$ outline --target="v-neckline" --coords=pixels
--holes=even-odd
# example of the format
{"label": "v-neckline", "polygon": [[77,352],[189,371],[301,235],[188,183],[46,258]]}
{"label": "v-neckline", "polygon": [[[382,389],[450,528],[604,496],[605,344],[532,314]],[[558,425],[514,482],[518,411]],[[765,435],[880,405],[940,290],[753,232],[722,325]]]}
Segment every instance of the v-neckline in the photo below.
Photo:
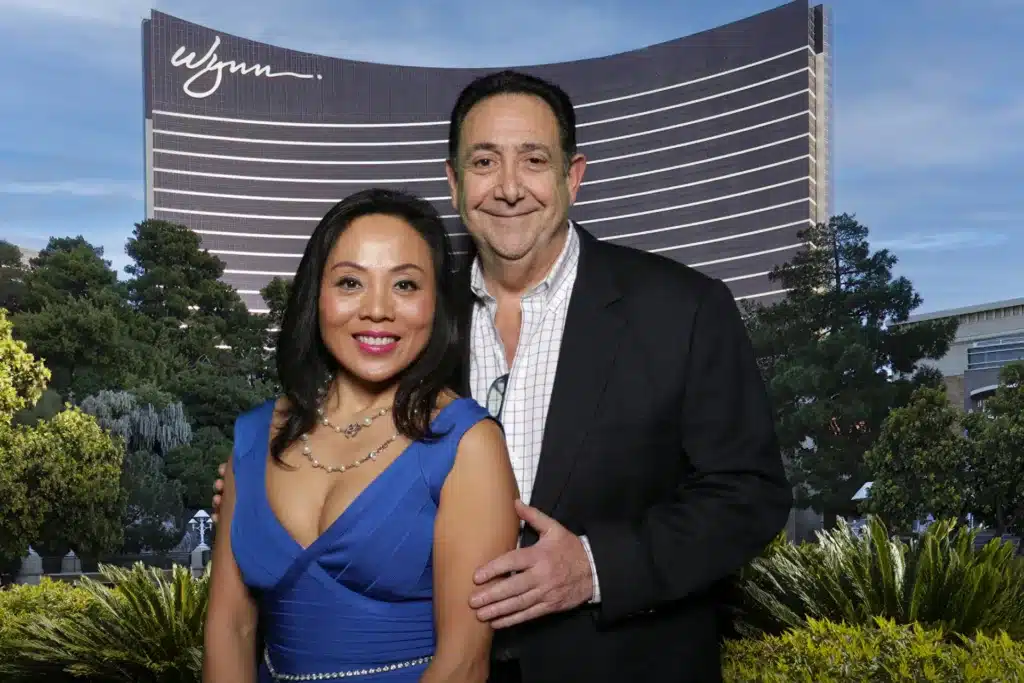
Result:
{"label": "v-neckline", "polygon": [[[304,553],[308,553],[320,544],[349,514],[352,510],[363,503],[369,493],[413,448],[422,442],[413,440],[359,492],[334,520],[327,525],[308,546],[300,543],[281,521],[270,502],[268,490],[267,471],[271,456],[269,448],[270,437],[276,400],[269,403],[271,407],[263,439],[264,447],[263,467],[259,470],[261,498],[265,509],[275,524],[292,543]],[[435,427],[442,415],[453,405],[463,399],[457,397],[440,409],[431,422],[431,428]]]}

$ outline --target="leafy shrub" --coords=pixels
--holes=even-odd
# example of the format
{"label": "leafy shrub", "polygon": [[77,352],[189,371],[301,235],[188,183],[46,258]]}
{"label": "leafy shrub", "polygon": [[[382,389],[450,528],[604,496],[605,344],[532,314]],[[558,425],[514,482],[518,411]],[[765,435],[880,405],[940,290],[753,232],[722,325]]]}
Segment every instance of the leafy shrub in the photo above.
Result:
{"label": "leafy shrub", "polygon": [[20,680],[29,681],[46,679],[51,682],[61,679],[59,666],[45,662],[22,662],[19,666],[20,650],[14,641],[23,626],[40,615],[46,615],[54,619],[65,618],[73,614],[86,614],[94,604],[92,596],[86,591],[71,584],[43,578],[39,585],[18,585],[6,587],[0,591],[0,678],[3,682]]}
{"label": "leafy shrub", "polygon": [[736,633],[747,638],[761,633],[778,634],[787,629],[801,626],[810,618],[865,625],[872,624],[875,617],[883,617],[901,624],[919,623],[928,627],[941,627],[944,632],[968,635],[1005,631],[1015,639],[1024,638],[1024,564],[1015,555],[1013,544],[995,539],[979,549],[974,548],[977,533],[948,520],[934,523],[919,537],[907,543],[890,537],[883,522],[872,517],[861,536],[841,521],[836,529],[818,534],[818,543],[778,543],[748,565],[741,578],[735,612]]}
{"label": "leafy shrub", "polygon": [[729,683],[863,683],[916,682],[953,683],[1005,683],[1024,680],[1024,643],[1015,642],[1004,634],[993,638],[979,634],[975,639],[959,638],[953,643],[941,629],[929,630],[917,625],[899,625],[892,620],[878,619],[871,626],[849,626],[810,618],[806,627],[791,630],[779,636],[731,641],[726,646],[724,657],[724,682]]}
{"label": "leafy shrub", "polygon": [[13,620],[40,613],[55,615],[63,615],[84,612],[92,602],[91,595],[86,591],[67,582],[52,580],[44,576],[38,585],[15,585],[4,587],[0,592],[0,631]]}
{"label": "leafy shrub", "polygon": [[196,580],[186,568],[175,565],[169,580],[163,571],[137,563],[131,570],[108,566],[101,567],[102,576],[111,587],[84,577],[79,586],[93,602],[85,612],[70,612],[56,618],[43,612],[14,626],[9,640],[14,659],[0,664],[0,674],[25,676],[37,666],[54,667],[74,676],[105,683],[197,683],[201,680],[202,646],[208,594],[208,575]]}

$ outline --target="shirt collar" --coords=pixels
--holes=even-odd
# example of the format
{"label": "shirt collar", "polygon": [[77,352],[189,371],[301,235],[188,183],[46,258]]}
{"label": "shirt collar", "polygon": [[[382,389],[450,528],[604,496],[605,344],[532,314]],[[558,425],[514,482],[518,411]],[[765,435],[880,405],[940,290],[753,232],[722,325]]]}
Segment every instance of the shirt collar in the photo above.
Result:
{"label": "shirt collar", "polygon": [[[524,298],[542,294],[547,300],[556,291],[576,269],[579,258],[579,237],[574,223],[570,220],[568,235],[562,250],[545,279],[540,282],[524,295]],[[475,256],[471,269],[471,287],[474,294],[485,301],[493,301],[493,297],[487,290],[484,280],[479,256]]]}

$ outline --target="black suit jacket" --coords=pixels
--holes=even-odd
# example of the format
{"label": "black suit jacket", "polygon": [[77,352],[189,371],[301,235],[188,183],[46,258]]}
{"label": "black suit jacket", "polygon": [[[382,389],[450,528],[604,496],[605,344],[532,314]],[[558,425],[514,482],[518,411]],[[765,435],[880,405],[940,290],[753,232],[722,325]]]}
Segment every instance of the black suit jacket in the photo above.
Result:
{"label": "black suit jacket", "polygon": [[[579,268],[571,299],[531,504],[590,541],[600,582],[601,603],[535,620],[506,633],[517,646],[524,683],[613,682],[717,683],[720,679],[719,588],[783,528],[793,499],[776,440],[772,413],[749,340],[733,296],[725,284],[662,256],[601,242],[577,226],[581,240]],[[459,380],[468,396],[468,366],[466,362]],[[464,305],[462,325],[468,336],[470,306]],[[527,527],[522,544],[536,543],[536,534]],[[462,291],[469,292],[468,272],[462,272]]]}

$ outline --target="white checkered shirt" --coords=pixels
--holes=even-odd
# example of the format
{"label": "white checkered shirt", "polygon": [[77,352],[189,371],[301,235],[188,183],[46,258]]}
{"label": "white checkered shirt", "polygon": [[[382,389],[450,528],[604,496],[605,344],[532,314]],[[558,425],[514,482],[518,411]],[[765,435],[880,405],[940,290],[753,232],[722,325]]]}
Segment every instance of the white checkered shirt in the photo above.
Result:
{"label": "white checkered shirt", "polygon": [[[471,286],[479,300],[474,309],[471,324],[470,386],[475,400],[485,407],[490,388],[497,378],[509,374],[501,416],[511,460],[523,501],[529,503],[542,447],[545,424],[552,394],[566,318],[579,263],[580,241],[575,227],[571,225],[566,243],[547,277],[521,298],[522,317],[519,339],[511,371],[495,323],[498,302],[487,290],[478,258],[472,263]],[[593,602],[599,601],[599,590],[593,558],[588,541],[583,537],[583,545],[590,559],[594,580]]]}

